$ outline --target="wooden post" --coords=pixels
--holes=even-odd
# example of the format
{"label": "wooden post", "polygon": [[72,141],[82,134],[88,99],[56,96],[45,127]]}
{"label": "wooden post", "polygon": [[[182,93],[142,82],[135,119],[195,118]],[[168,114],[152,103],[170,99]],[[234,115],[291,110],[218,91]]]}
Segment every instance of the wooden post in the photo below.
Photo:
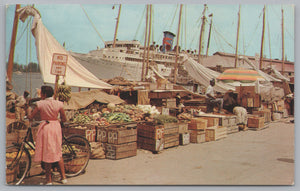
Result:
{"label": "wooden post", "polygon": [[240,11],[241,5],[239,5],[238,19],[237,34],[236,46],[235,59],[235,69],[237,67],[238,55],[238,49],[239,35],[240,21]]}
{"label": "wooden post", "polygon": [[285,55],[284,51],[285,53],[284,46],[284,12],[282,8],[282,73],[281,71],[282,75],[284,75],[285,65],[285,59],[284,56],[285,58],[284,53]]}
{"label": "wooden post", "polygon": [[211,34],[212,24],[213,14],[211,14],[208,16],[212,18],[211,19],[209,31],[208,40],[206,52],[206,56],[208,56],[210,41]]}
{"label": "wooden post", "polygon": [[146,18],[146,26],[145,33],[144,48],[143,59],[142,72],[142,76],[141,78],[143,82],[145,79],[144,72],[145,68],[144,70],[145,67],[146,55],[147,39],[148,29],[148,19],[149,5],[147,5]]}
{"label": "wooden post", "polygon": [[262,69],[263,57],[264,40],[265,23],[265,11],[266,7],[264,4],[263,15],[263,27],[262,32],[261,45],[260,60],[259,67],[260,71]]}
{"label": "wooden post", "polygon": [[115,31],[113,44],[113,48],[115,48],[117,34],[119,22],[119,20],[121,9],[121,5],[120,3],[119,8],[118,15],[116,25]]}
{"label": "wooden post", "polygon": [[148,75],[149,65],[149,59],[150,45],[151,31],[152,25],[151,27],[152,17],[152,5],[150,4],[149,10],[150,14],[149,21],[149,30],[148,35],[147,50],[147,60],[146,71],[146,75]]}
{"label": "wooden post", "polygon": [[199,64],[201,64],[201,60],[202,46],[202,41],[205,24],[205,19],[206,19],[205,15],[206,9],[206,4],[204,4],[204,9],[202,15],[203,15],[202,20],[201,28],[200,32],[199,47],[198,60]]}
{"label": "wooden post", "polygon": [[177,78],[178,62],[179,45],[180,27],[181,23],[182,5],[183,6],[181,3],[180,8],[179,18],[178,31],[177,36],[176,51],[175,61],[174,76],[174,84],[176,84]]}
{"label": "wooden post", "polygon": [[57,99],[57,93],[58,87],[59,75],[56,75],[55,82],[54,95],[54,99]]}
{"label": "wooden post", "polygon": [[12,35],[11,39],[10,50],[8,64],[7,69],[7,73],[8,81],[11,82],[12,80],[13,69],[14,55],[16,40],[17,30],[18,26],[19,14],[18,15],[17,10],[21,8],[21,6],[20,4],[16,4],[15,16],[14,19]]}

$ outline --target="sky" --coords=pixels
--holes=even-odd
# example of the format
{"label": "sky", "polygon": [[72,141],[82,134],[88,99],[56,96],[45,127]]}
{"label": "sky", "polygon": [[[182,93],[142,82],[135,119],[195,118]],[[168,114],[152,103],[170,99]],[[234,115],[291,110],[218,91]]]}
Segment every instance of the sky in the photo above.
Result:
{"label": "sky", "polygon": [[[119,5],[116,4],[114,10],[112,4],[36,4],[34,6],[40,11],[43,23],[50,32],[58,41],[62,45],[65,41],[65,49],[81,53],[86,53],[99,47],[104,47],[103,41],[113,41]],[[281,8],[284,12],[284,40],[285,56],[287,60],[294,61],[295,34],[294,36],[295,14],[294,5],[290,4],[266,4],[266,9],[264,51],[264,56],[268,58],[277,59],[282,59],[282,17]],[[212,21],[212,29],[208,54],[211,55],[217,51],[229,53],[235,53],[237,34],[238,16],[239,8],[239,4],[208,4],[205,16],[207,17],[203,39],[204,48],[203,53],[206,54],[206,49],[210,24]],[[253,56],[260,54],[261,46],[263,19],[263,4],[241,4],[240,11],[240,26],[238,52],[248,56]],[[117,39],[122,40],[138,40],[144,45],[145,18],[145,3],[143,4],[123,4],[121,10]],[[179,41],[181,49],[199,50],[199,38],[202,21],[201,19],[204,5],[199,3],[188,4],[183,4]],[[165,4],[153,4],[152,37],[157,44],[162,45],[163,31],[170,31],[177,35],[179,19],[179,4],[171,3]],[[15,49],[15,63],[24,64],[31,62],[37,62],[34,42],[34,38],[26,27],[32,23],[28,18],[23,24],[20,20],[18,27],[17,42]],[[6,6],[6,62],[8,59],[15,8],[15,4]],[[213,14],[212,20],[208,15]],[[175,37],[173,45],[177,42]],[[21,4],[22,7],[27,4]]]}

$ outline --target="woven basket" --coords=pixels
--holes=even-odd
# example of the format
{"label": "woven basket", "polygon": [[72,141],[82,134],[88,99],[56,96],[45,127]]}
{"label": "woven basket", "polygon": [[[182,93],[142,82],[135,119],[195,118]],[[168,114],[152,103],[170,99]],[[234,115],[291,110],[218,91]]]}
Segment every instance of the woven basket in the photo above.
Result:
{"label": "woven basket", "polygon": [[65,162],[64,166],[65,164],[65,171],[69,173],[75,173],[79,171],[82,167],[84,164],[86,160],[86,153],[77,153],[77,157],[74,159],[70,161],[66,162]]}

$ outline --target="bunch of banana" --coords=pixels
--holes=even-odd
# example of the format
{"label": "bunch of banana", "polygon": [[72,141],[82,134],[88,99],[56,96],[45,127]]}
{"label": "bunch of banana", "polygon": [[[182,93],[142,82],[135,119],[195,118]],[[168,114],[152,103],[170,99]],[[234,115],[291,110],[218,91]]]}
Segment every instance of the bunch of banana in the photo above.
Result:
{"label": "bunch of banana", "polygon": [[57,91],[57,97],[60,101],[67,102],[70,100],[71,96],[71,87],[66,85],[59,85]]}

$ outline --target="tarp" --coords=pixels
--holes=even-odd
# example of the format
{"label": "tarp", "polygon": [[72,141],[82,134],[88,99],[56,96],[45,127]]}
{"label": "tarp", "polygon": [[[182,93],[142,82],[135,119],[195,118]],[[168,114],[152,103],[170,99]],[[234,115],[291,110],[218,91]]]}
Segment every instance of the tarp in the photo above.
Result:
{"label": "tarp", "polygon": [[56,53],[68,55],[68,59],[67,63],[66,72],[64,79],[67,85],[71,86],[92,88],[107,89],[111,89],[112,86],[102,81],[95,76],[84,67],[64,49],[64,47],[58,43],[58,42],[51,34],[43,24],[39,12],[34,8],[30,6],[26,6],[17,10],[20,14],[20,19],[24,22],[28,16],[33,16],[34,18],[31,29],[32,33],[35,38],[35,43],[37,52],[37,56],[38,60],[44,83],[48,83],[55,84],[55,76],[50,73],[52,62],[53,53]]}
{"label": "tarp", "polygon": [[111,103],[116,104],[120,104],[126,102],[117,96],[108,94],[103,91],[99,89],[95,90],[93,90],[81,92],[72,92],[71,94],[71,98],[68,103],[64,103],[64,109],[81,109],[86,107],[95,101],[106,104]]}
{"label": "tarp", "polygon": [[250,69],[240,68],[234,68],[232,69],[228,69],[226,70],[217,77],[218,80],[227,81],[235,81],[248,82],[252,82],[257,80],[261,80],[265,81],[265,80],[258,72],[258,71]]}

